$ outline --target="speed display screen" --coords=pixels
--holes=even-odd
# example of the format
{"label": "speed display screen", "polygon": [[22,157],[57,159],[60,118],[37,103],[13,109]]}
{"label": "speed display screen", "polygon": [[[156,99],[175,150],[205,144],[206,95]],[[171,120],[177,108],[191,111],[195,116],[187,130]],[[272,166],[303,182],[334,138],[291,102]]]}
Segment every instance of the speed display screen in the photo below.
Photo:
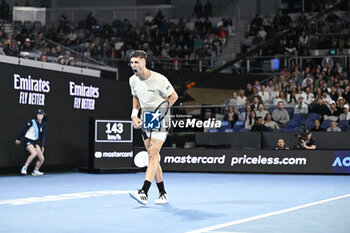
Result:
{"label": "speed display screen", "polygon": [[115,143],[132,142],[133,138],[132,137],[132,121],[114,120],[96,120],[95,123],[95,142]]}
{"label": "speed display screen", "polygon": [[128,120],[118,119],[109,119],[93,118],[90,124],[90,135],[90,163],[89,167],[92,169],[116,169],[129,167],[133,167],[133,132],[132,121]]}

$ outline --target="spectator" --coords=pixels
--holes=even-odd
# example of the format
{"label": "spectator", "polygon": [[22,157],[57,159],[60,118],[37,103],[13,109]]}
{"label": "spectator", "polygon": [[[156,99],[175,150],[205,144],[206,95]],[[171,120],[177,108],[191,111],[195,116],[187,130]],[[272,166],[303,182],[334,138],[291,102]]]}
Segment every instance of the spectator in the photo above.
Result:
{"label": "spectator", "polygon": [[267,35],[267,33],[264,28],[264,26],[261,26],[259,31],[258,32],[259,37],[262,38],[263,42],[264,41]]}
{"label": "spectator", "polygon": [[290,120],[290,117],[287,111],[287,110],[284,109],[284,105],[283,101],[280,101],[279,100],[277,109],[274,109],[272,115],[273,120],[277,123],[278,123],[279,127],[284,128],[285,124]]}
{"label": "spectator", "polygon": [[241,121],[245,122],[250,116],[251,112],[252,112],[251,107],[250,105],[247,105],[245,109],[245,111],[241,111],[238,117],[239,121]]}
{"label": "spectator", "polygon": [[252,127],[255,123],[256,119],[256,115],[255,111],[252,110],[250,113],[250,114],[247,118],[245,122],[245,128],[251,130]]}
{"label": "spectator", "polygon": [[207,1],[204,7],[204,17],[211,17],[212,15],[213,6],[212,5],[210,1],[211,0],[207,0]]}
{"label": "spectator", "polygon": [[300,24],[305,22],[306,20],[307,22],[307,18],[304,12],[301,12],[301,13],[298,18],[298,23],[300,23]]}
{"label": "spectator", "polygon": [[298,104],[298,100],[297,99],[299,98],[296,98],[301,96],[299,95],[297,96],[296,88],[294,88],[290,91],[291,92],[287,94],[287,101],[289,106],[294,106]]}
{"label": "spectator", "polygon": [[242,53],[246,53],[251,46],[252,46],[252,42],[253,42],[251,37],[250,37],[248,33],[246,33],[244,39],[242,41],[241,47],[241,51]]}
{"label": "spectator", "polygon": [[333,23],[339,20],[340,19],[339,16],[338,16],[335,14],[334,13],[332,10],[328,16],[327,15],[326,21],[327,21],[332,24]]}
{"label": "spectator", "polygon": [[299,38],[299,42],[300,41],[302,47],[305,48],[307,47],[308,43],[308,36],[304,30]]}
{"label": "spectator", "polygon": [[74,57],[69,57],[68,60],[67,65],[72,66],[76,66],[76,62]]}
{"label": "spectator", "polygon": [[280,23],[284,29],[285,28],[289,26],[289,25],[292,21],[289,15],[285,12],[280,19]]}
{"label": "spectator", "polygon": [[341,132],[341,130],[338,126],[337,128],[337,122],[335,121],[331,121],[330,127],[327,129],[327,132]]}
{"label": "spectator", "polygon": [[62,56],[62,55],[57,58],[57,63],[61,65],[65,65],[66,63],[64,56]]}
{"label": "spectator", "polygon": [[343,95],[347,103],[350,103],[350,85],[346,85],[348,86],[345,86]]}
{"label": "spectator", "polygon": [[262,116],[261,118],[260,116],[256,118],[256,120],[255,124],[251,127],[251,131],[256,132],[262,132],[267,131],[267,129],[265,125],[263,125],[263,123]]}
{"label": "spectator", "polygon": [[200,17],[202,17],[202,7],[203,9],[201,2],[201,0],[197,0],[197,1],[194,7],[193,11],[193,15],[199,18]]}
{"label": "spectator", "polygon": [[337,122],[339,119],[339,117],[340,113],[336,107],[336,104],[334,100],[333,99],[330,103],[330,105],[325,113],[324,118],[325,120],[329,120]]}
{"label": "spectator", "polygon": [[272,97],[272,95],[271,95],[274,89],[274,83],[271,79],[270,81],[269,79],[267,87],[266,86],[266,90],[270,93],[270,100]]}
{"label": "spectator", "polygon": [[300,97],[299,95],[299,100],[298,104],[294,107],[294,114],[302,114],[307,115],[308,113],[308,105],[305,103],[304,103],[302,94]]}
{"label": "spectator", "polygon": [[283,102],[284,105],[288,103],[287,102],[286,96],[284,92],[285,91],[280,90],[282,91],[279,91],[279,95],[273,100],[273,104],[276,105],[278,105],[279,102]]}
{"label": "spectator", "polygon": [[350,118],[349,105],[347,104],[346,103],[343,107],[343,113],[340,114],[339,119],[340,121],[347,120],[347,121],[350,120]]}
{"label": "spectator", "polygon": [[259,103],[261,103],[259,100],[258,96],[254,96],[253,98],[252,105],[251,103],[252,110],[257,111]]}
{"label": "spectator", "polygon": [[245,96],[248,98],[252,93],[253,92],[253,88],[251,84],[252,83],[247,83],[245,92]]}
{"label": "spectator", "polygon": [[302,81],[302,88],[305,88],[311,84],[313,84],[313,79],[311,75],[312,74],[308,72],[306,75],[305,79]]}
{"label": "spectator", "polygon": [[242,89],[240,89],[239,92],[239,96],[237,97],[238,101],[238,105],[245,105],[247,101],[247,97],[245,95],[245,91]]}
{"label": "spectator", "polygon": [[265,85],[262,85],[261,87],[261,91],[258,92],[258,94],[261,98],[262,102],[266,104],[266,103],[270,103],[270,93],[266,90]]}
{"label": "spectator", "polygon": [[228,99],[225,104],[231,106],[238,106],[243,105],[245,104],[241,104],[240,100],[238,98],[237,92],[234,91],[232,97],[233,98]]}
{"label": "spectator", "polygon": [[248,96],[247,97],[247,98],[250,103],[253,102],[254,102],[254,98],[256,97],[258,98],[258,102],[262,102],[261,98],[258,94],[258,91],[256,87],[253,87],[252,90],[251,94]]}
{"label": "spectator", "polygon": [[324,114],[328,111],[328,107],[327,106],[322,100],[322,98],[318,98],[316,103],[313,106],[311,110],[311,112],[320,114],[321,118],[323,119]]}
{"label": "spectator", "polygon": [[265,14],[265,16],[263,20],[263,26],[267,28],[270,28],[272,23],[273,23],[273,21],[270,15],[271,14],[266,13],[268,14]]}
{"label": "spectator", "polygon": [[269,112],[268,111],[264,109],[264,104],[262,103],[261,102],[258,106],[257,110],[255,110],[257,117],[262,117],[262,119],[265,119],[266,116]]}
{"label": "spectator", "polygon": [[31,42],[30,38],[26,38],[24,44],[21,49],[21,51],[26,52],[32,52],[32,49]]}
{"label": "spectator", "polygon": [[259,93],[261,90],[261,86],[259,81],[257,79],[254,83],[254,86],[257,90]]}
{"label": "spectator", "polygon": [[3,0],[1,1],[0,10],[0,18],[4,20],[9,20],[10,7],[9,6],[6,1],[7,0]]}
{"label": "spectator", "polygon": [[287,80],[286,82],[286,77],[284,75],[280,75],[278,84],[280,88],[280,90],[285,90],[285,89],[288,85]]}
{"label": "spectator", "polygon": [[278,124],[275,121],[274,122],[270,113],[267,113],[264,119],[264,124],[267,128],[269,127],[274,130],[278,130],[279,128]]}
{"label": "spectator", "polygon": [[231,36],[233,36],[235,34],[236,30],[235,26],[232,21],[232,20],[231,16],[230,18],[228,18],[227,22],[226,31],[228,31],[228,35]]}
{"label": "spectator", "polygon": [[329,105],[330,103],[332,100],[332,99],[328,94],[326,91],[323,91],[321,94],[321,96],[322,100],[327,102]]}
{"label": "spectator", "polygon": [[279,138],[277,142],[277,146],[273,149],[278,150],[289,150],[290,148],[285,146],[285,143],[283,139],[281,138]]}
{"label": "spectator", "polygon": [[306,149],[313,150],[317,148],[316,143],[315,137],[314,139],[312,136],[312,135],[311,131],[306,131],[304,135],[305,135],[306,139],[307,140],[301,140],[302,144],[302,148],[303,147]]}
{"label": "spectator", "polygon": [[336,106],[338,110],[340,113],[340,115],[343,111],[343,109],[345,104],[345,100],[341,95],[338,99],[337,104],[337,106]]}
{"label": "spectator", "polygon": [[[282,78],[283,80],[284,83],[284,79],[285,80],[289,80],[291,77],[291,73],[289,72],[287,67],[285,67],[287,66],[283,67],[283,69],[280,73],[280,79]],[[288,84],[282,83],[285,85],[286,85]],[[283,76],[283,78],[281,77]]]}
{"label": "spectator", "polygon": [[280,95],[280,89],[279,84],[275,84],[274,87],[274,88],[271,94],[271,98],[272,100],[276,98]]}
{"label": "spectator", "polygon": [[4,53],[7,55],[14,56],[18,56],[19,52],[18,43],[16,40],[14,40],[11,33],[10,32],[7,36],[7,39],[4,44]]}
{"label": "spectator", "polygon": [[334,63],[334,62],[333,58],[329,56],[329,51],[327,51],[324,58],[323,58],[321,63],[323,68],[331,68],[332,70]]}
{"label": "spectator", "polygon": [[314,122],[314,127],[310,130],[313,131],[327,131],[325,129],[321,127],[321,125],[320,120],[316,119]]}
{"label": "spectator", "polygon": [[91,30],[93,26],[97,24],[97,20],[96,19],[93,15],[92,12],[89,12],[87,17],[86,20],[86,25],[87,29]]}
{"label": "spectator", "polygon": [[228,34],[227,29],[226,31],[222,25],[218,31],[218,34],[222,44],[225,45],[227,44]]}
{"label": "spectator", "polygon": [[40,61],[44,62],[48,62],[47,55],[45,54],[41,54],[40,59]]}
{"label": "spectator", "polygon": [[231,127],[233,127],[235,122],[238,121],[238,117],[239,111],[234,112],[236,111],[235,110],[233,106],[229,106],[228,108],[228,112],[225,114],[224,119],[225,121],[229,121],[231,123]]}
{"label": "spectator", "polygon": [[21,52],[21,56],[25,59],[30,59],[30,55],[29,57],[30,54],[27,52]]}
{"label": "spectator", "polygon": [[304,101],[305,104],[309,105],[315,101],[315,99],[314,95],[311,91],[310,87],[306,87],[304,92],[302,94]]}

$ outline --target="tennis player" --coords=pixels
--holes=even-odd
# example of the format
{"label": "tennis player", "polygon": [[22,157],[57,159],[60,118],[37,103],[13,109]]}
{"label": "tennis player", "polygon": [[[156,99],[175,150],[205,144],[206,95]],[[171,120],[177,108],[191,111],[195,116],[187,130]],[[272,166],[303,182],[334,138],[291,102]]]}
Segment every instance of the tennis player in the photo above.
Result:
{"label": "tennis player", "polygon": [[[147,109],[155,109],[165,100],[169,100],[169,106],[165,107],[171,107],[179,97],[173,87],[170,83],[167,78],[159,73],[152,71],[146,68],[146,62],[147,56],[145,52],[141,50],[136,50],[130,54],[130,62],[134,75],[130,77],[129,82],[131,88],[131,92],[133,96],[133,107],[131,117],[133,122],[133,126],[136,130],[141,128],[141,120],[138,116],[140,108],[144,111]],[[159,192],[159,196],[155,203],[158,204],[164,204],[168,203],[168,197],[163,184],[162,169],[159,162],[159,153],[163,144],[165,141],[167,136],[167,132],[161,131],[144,131],[142,135],[145,146],[149,156],[149,164],[145,176],[143,187],[135,192],[131,192],[130,196],[142,204],[147,205],[148,194],[152,181],[155,179]]]}
{"label": "tennis player", "polygon": [[[36,117],[27,123],[27,124],[21,131],[15,142],[18,146],[19,145],[23,136],[24,136],[23,141],[22,139],[23,144],[26,149],[30,154],[21,170],[21,175],[27,175],[27,169],[28,167],[35,157],[38,157],[35,168],[32,173],[33,176],[41,176],[45,173],[39,171],[40,168],[44,161],[44,150],[46,131],[46,122],[47,118],[45,113],[43,109],[39,109],[36,113]],[[40,143],[39,142],[39,137],[41,138]]]}

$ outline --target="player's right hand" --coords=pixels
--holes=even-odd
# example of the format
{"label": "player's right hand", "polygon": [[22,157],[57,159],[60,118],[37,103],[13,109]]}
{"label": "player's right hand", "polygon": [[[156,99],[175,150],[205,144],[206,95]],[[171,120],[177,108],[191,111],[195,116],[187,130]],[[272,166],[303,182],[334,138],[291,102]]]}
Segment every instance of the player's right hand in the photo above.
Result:
{"label": "player's right hand", "polygon": [[16,138],[15,143],[16,145],[20,145],[21,141],[17,139]]}
{"label": "player's right hand", "polygon": [[142,128],[142,124],[141,120],[137,117],[136,116],[132,118],[133,123],[133,127],[136,129],[138,129]]}

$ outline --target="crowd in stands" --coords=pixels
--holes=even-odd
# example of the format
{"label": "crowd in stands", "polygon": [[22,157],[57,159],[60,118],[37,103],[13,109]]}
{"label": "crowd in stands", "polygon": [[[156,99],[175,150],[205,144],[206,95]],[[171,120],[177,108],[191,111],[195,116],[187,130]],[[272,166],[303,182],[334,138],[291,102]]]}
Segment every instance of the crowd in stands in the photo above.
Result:
{"label": "crowd in stands", "polygon": [[198,66],[198,59],[203,61],[203,66],[208,66],[216,60],[217,55],[221,53],[228,38],[228,33],[232,31],[232,20],[228,18],[224,18],[217,24],[213,25],[208,17],[212,15],[212,6],[209,0],[204,5],[198,0],[194,8],[194,14],[197,18],[181,18],[177,20],[168,20],[160,10],[156,15],[148,14],[144,17],[144,21],[134,25],[126,18],[122,20],[116,19],[111,22],[99,22],[90,11],[86,18],[75,25],[68,17],[63,14],[58,21],[55,27],[44,29],[38,32],[31,31],[24,27],[17,33],[13,35],[6,35],[2,27],[0,31],[0,47],[4,48],[5,55],[17,56],[25,50],[33,51],[50,56],[58,57],[66,54],[60,54],[60,50],[56,46],[42,39],[47,38],[58,44],[75,51],[82,55],[91,57],[97,60],[106,63],[118,59],[128,60],[131,52],[136,49],[141,49],[146,51],[149,59],[164,60],[180,66],[184,64]]}
{"label": "crowd in stands", "polygon": [[[284,38],[272,46],[268,46],[255,55],[268,56],[280,55],[293,56],[310,55],[310,49],[336,49],[338,54],[344,54],[344,49],[350,48],[350,10],[348,9],[344,12],[332,12],[325,17],[292,31],[291,34],[287,34]],[[278,13],[272,17],[269,13],[262,17],[257,14],[250,23],[250,28],[241,44],[241,52],[245,52],[258,46],[270,39],[278,33],[282,33],[286,29],[291,28],[304,22],[308,19],[314,17],[317,13],[312,12],[308,13],[303,12],[296,15],[290,15],[285,12],[281,15]]]}
{"label": "crowd in stands", "polygon": [[225,105],[229,107],[224,119],[230,122],[229,128],[244,131],[248,130],[255,131],[296,131],[308,129],[314,131],[329,131],[334,132],[347,131],[350,118],[349,108],[350,98],[350,85],[348,73],[341,65],[339,61],[335,60],[334,63],[324,63],[312,69],[308,67],[301,72],[297,64],[291,72],[286,68],[282,69],[279,74],[262,86],[258,80],[253,84],[248,83],[245,90],[241,89],[233,92],[232,97],[226,101]]}

